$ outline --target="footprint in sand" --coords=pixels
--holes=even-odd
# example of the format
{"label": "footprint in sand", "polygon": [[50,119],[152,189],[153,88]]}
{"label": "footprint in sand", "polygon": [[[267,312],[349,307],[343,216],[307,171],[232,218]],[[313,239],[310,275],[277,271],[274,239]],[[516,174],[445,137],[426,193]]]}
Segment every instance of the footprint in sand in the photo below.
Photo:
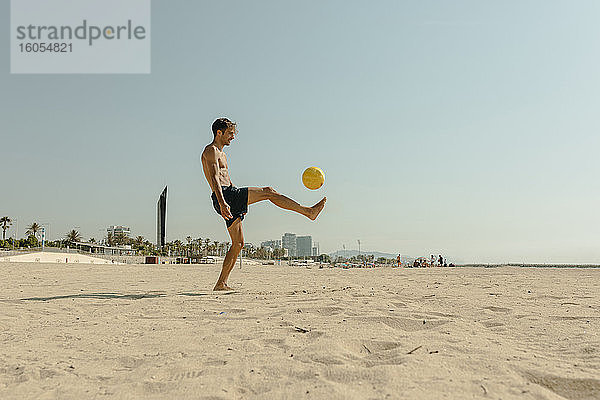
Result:
{"label": "footprint in sand", "polygon": [[548,317],[553,320],[567,320],[565,321],[574,320],[572,321],[579,320],[590,322],[592,319],[596,319],[600,318],[600,317],[596,316],[570,316],[566,315],[562,316],[558,315],[552,315]]}
{"label": "footprint in sand", "polygon": [[6,384],[12,383],[14,384],[26,382],[30,380],[42,380],[62,375],[64,374],[59,371],[42,367],[32,367],[16,366],[8,366],[4,368],[0,368],[0,374],[5,376],[0,377],[0,382],[2,381]]}
{"label": "footprint in sand", "polygon": [[395,365],[399,365],[406,362],[406,351],[401,351],[403,344],[399,342],[377,341],[364,341],[360,343],[361,348],[361,352],[363,355],[362,363],[368,368],[376,366]]}
{"label": "footprint in sand", "polygon": [[291,347],[285,344],[285,339],[274,339],[268,338],[270,339],[263,339],[262,342],[266,345],[272,346],[276,348],[283,349],[281,350],[288,351],[289,349]]}
{"label": "footprint in sand", "polygon": [[246,311],[246,309],[240,309],[232,308],[234,309],[229,309],[225,310],[226,313],[235,314],[245,313]]}
{"label": "footprint in sand", "polygon": [[324,316],[333,316],[342,313],[343,309],[339,307],[317,307],[315,308],[306,308],[302,310],[302,312],[313,313],[318,314]]}
{"label": "footprint in sand", "polygon": [[140,366],[144,363],[144,360],[142,359],[129,356],[123,356],[118,359],[119,364],[124,368],[128,370],[132,370],[139,367]]}
{"label": "footprint in sand", "polygon": [[202,376],[204,371],[202,370],[198,370],[200,371],[187,371],[176,373],[168,380],[175,381],[186,379],[194,379],[198,378]]}
{"label": "footprint in sand", "polygon": [[511,310],[512,309],[501,307],[489,306],[487,307],[483,307],[483,309],[486,309],[495,312],[510,312]]}
{"label": "footprint in sand", "polygon": [[163,382],[144,381],[142,384],[145,392],[153,394],[158,394],[163,393],[169,390],[169,385]]}
{"label": "footprint in sand", "polygon": [[375,370],[357,371],[346,366],[336,366],[328,369],[324,371],[323,378],[329,381],[333,382],[349,384],[354,383],[359,381],[364,382],[368,382],[374,385],[381,385],[388,381],[389,377],[387,371]]}
{"label": "footprint in sand", "polygon": [[567,399],[579,399],[583,400],[600,399],[600,380],[588,378],[569,378],[546,374],[534,371],[526,371],[521,373],[524,378],[533,383],[543,387]]}
{"label": "footprint in sand", "polygon": [[211,361],[206,361],[202,364],[209,366],[223,366],[227,364],[227,361],[223,360],[209,360]]}
{"label": "footprint in sand", "polygon": [[484,321],[480,323],[487,328],[490,328],[503,326],[506,324],[494,321]]}
{"label": "footprint in sand", "polygon": [[459,316],[452,314],[443,313],[437,312],[426,312],[422,314],[424,314],[428,316],[444,317],[449,318],[456,318]]}

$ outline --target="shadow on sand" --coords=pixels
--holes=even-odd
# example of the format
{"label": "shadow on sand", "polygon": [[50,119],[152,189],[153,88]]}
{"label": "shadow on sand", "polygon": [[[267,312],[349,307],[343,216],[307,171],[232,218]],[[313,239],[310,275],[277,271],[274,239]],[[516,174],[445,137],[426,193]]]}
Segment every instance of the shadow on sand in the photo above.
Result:
{"label": "shadow on sand", "polygon": [[[166,293],[158,292],[149,292],[151,293],[133,294],[105,293],[87,293],[67,295],[63,295],[48,297],[39,297],[23,298],[18,300],[25,301],[46,301],[66,299],[114,299],[137,300],[147,298],[155,298],[168,296]],[[220,291],[216,292],[187,292],[177,293],[178,296],[191,296],[195,297],[211,295],[230,295],[235,293],[235,291]]]}
{"label": "shadow on sand", "polygon": [[163,297],[167,295],[164,293],[154,293],[132,294],[104,293],[89,293],[85,294],[80,294],[66,295],[47,297],[40,297],[24,298],[20,300],[33,301],[46,301],[64,299],[75,299],[79,298],[88,299],[116,299],[137,300],[145,298],[150,298]]}

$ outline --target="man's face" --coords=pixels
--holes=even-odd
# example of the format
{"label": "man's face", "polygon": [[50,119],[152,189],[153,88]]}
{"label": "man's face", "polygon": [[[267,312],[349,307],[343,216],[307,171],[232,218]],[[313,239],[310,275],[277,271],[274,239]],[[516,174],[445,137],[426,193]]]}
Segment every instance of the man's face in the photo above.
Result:
{"label": "man's face", "polygon": [[234,139],[236,134],[235,127],[228,127],[223,134],[223,140],[225,145],[230,145],[231,141]]}

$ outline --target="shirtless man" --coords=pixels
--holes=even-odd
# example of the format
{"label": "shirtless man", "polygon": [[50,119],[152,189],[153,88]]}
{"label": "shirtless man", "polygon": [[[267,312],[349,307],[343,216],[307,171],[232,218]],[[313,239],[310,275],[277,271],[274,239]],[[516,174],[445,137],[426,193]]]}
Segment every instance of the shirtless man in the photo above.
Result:
{"label": "shirtless man", "polygon": [[226,254],[223,264],[221,273],[213,290],[232,290],[227,284],[227,279],[244,244],[242,226],[241,222],[247,212],[248,205],[265,200],[269,200],[278,207],[299,213],[314,221],[324,207],[326,201],[325,197],[312,207],[302,206],[293,200],[277,192],[271,187],[250,187],[238,188],[232,185],[228,170],[227,158],[223,150],[225,146],[229,146],[237,133],[235,123],[226,118],[220,118],[214,121],[212,128],[214,139],[204,150],[201,157],[204,174],[213,192],[211,196],[215,211],[224,218],[231,241],[231,246]]}

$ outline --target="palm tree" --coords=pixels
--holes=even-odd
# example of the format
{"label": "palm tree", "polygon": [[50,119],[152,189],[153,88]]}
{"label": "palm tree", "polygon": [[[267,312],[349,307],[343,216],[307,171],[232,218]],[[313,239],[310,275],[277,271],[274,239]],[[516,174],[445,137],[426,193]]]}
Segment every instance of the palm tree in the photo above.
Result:
{"label": "palm tree", "polygon": [[217,254],[218,252],[218,248],[219,242],[217,241],[213,241],[213,243],[215,255],[219,255]]}
{"label": "palm tree", "polygon": [[12,220],[7,216],[0,218],[0,221],[1,227],[3,231],[3,240],[5,240],[5,233],[8,228],[9,230],[10,225],[12,225]]}
{"label": "palm tree", "polygon": [[29,226],[27,228],[26,235],[30,236],[31,235],[32,235],[37,238],[37,234],[41,231],[41,227],[38,223],[34,222]]}
{"label": "palm tree", "polygon": [[115,242],[115,238],[113,234],[112,233],[108,233],[107,238],[107,243],[109,247],[110,247],[114,246]]}
{"label": "palm tree", "polygon": [[128,239],[125,235],[124,233],[118,233],[114,235],[114,240],[117,245],[123,245],[127,244]]}
{"label": "palm tree", "polygon": [[283,257],[285,253],[284,249],[280,248],[275,248],[273,251],[273,258],[279,259]]}
{"label": "palm tree", "polygon": [[187,256],[187,257],[191,257],[191,249],[192,237],[187,235],[186,240],[188,243],[186,250]]}
{"label": "palm tree", "polygon": [[211,240],[207,238],[207,239],[204,240],[204,247],[206,254],[204,255],[208,255],[210,241]]}
{"label": "palm tree", "polygon": [[183,246],[183,243],[181,242],[182,241],[178,239],[173,242],[175,249],[175,254],[181,256],[182,251],[181,250]]}
{"label": "palm tree", "polygon": [[76,230],[74,229],[67,233],[65,238],[68,242],[72,243],[81,241],[81,236],[79,232]]}
{"label": "palm tree", "polygon": [[202,241],[203,241],[202,238],[197,238],[195,241],[196,246],[197,250],[197,253],[195,253],[199,256],[201,255]]}
{"label": "palm tree", "polygon": [[140,248],[142,248],[144,245],[145,238],[142,236],[137,236],[135,239],[135,244]]}

